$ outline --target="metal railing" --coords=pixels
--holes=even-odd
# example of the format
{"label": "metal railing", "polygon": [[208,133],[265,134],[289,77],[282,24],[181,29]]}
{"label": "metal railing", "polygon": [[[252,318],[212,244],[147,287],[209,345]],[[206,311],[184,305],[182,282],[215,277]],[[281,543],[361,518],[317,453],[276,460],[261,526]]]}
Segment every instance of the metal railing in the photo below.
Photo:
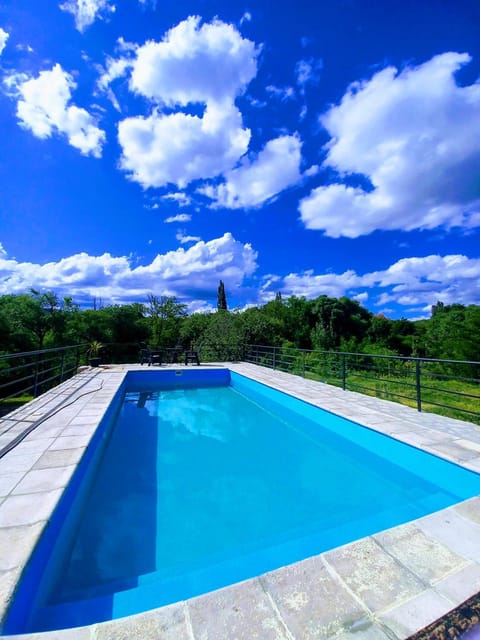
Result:
{"label": "metal railing", "polygon": [[358,353],[306,350],[293,348],[256,345],[246,345],[243,359],[248,362],[292,373],[354,391],[409,405],[420,411],[428,411],[474,422],[480,424],[480,362],[433,359]]}
{"label": "metal railing", "polygon": [[26,401],[37,396],[67,379],[76,373],[80,364],[85,361],[88,345],[77,345],[64,347],[0,355],[0,416],[16,407],[19,403],[11,403],[12,399],[20,399],[20,401]]}
{"label": "metal railing", "polygon": [[[192,346],[198,353],[201,362],[244,361],[284,371],[358,392],[409,405],[420,411],[435,412],[480,424],[480,362],[430,359],[374,354],[309,350],[286,347],[234,344],[227,341],[223,343],[199,342]],[[8,402],[15,398],[26,401],[41,394],[75,374],[80,364],[88,364],[88,344],[12,354],[0,355],[0,416],[17,406]],[[139,343],[123,344],[105,344],[100,352],[104,364],[139,362]]]}

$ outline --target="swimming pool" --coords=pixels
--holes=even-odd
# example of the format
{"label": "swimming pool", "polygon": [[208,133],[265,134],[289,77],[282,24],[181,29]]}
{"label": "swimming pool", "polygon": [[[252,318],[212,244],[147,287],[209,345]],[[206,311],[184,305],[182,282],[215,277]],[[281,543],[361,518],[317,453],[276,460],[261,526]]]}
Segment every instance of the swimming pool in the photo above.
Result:
{"label": "swimming pool", "polygon": [[[162,372],[164,391],[157,393],[147,374],[130,377],[117,423],[104,454],[110,465],[99,465],[93,485],[104,489],[90,498],[78,498],[78,488],[97,465],[93,457],[69,502],[90,502],[91,517],[76,504],[70,511],[55,551],[41,550],[48,567],[35,601],[29,604],[32,611],[28,625],[19,631],[71,626],[125,615],[178,600],[249,577],[414,518],[479,493],[479,476],[352,423],[236,374],[218,370],[209,372]],[[95,562],[86,563],[96,535]],[[83,523],[74,539],[65,529],[75,529],[77,521]],[[121,505],[112,526],[111,506]],[[109,429],[108,423],[99,430],[99,440]],[[143,488],[148,497],[138,499]]]}

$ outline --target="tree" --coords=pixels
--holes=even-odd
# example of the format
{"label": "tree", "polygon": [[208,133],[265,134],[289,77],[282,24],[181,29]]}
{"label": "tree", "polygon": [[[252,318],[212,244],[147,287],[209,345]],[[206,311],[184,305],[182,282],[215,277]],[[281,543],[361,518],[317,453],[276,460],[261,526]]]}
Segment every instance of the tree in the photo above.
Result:
{"label": "tree", "polygon": [[227,310],[227,303],[225,291],[224,284],[222,280],[220,280],[218,288],[217,299],[217,309],[220,310]]}
{"label": "tree", "polygon": [[175,347],[180,336],[181,322],[187,315],[187,306],[179,302],[175,296],[164,296],[158,297],[151,294],[148,297],[148,313],[150,318],[151,328],[151,340],[154,346],[161,347]]}

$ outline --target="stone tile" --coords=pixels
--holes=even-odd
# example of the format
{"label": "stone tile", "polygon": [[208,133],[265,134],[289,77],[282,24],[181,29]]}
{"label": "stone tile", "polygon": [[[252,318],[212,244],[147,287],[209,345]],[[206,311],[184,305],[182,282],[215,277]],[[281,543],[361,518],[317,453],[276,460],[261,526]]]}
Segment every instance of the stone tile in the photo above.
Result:
{"label": "stone tile", "polygon": [[480,497],[476,497],[456,505],[454,508],[455,512],[479,525],[480,525]]}
{"label": "stone tile", "polygon": [[76,627],[78,628],[66,629],[56,631],[27,634],[20,634],[12,636],[5,636],[5,638],[13,640],[96,640],[93,627]]}
{"label": "stone tile", "polygon": [[377,623],[361,629],[355,628],[348,632],[343,632],[338,635],[334,636],[335,640],[392,640],[392,633],[384,629]]}
{"label": "stone tile", "polygon": [[92,426],[92,424],[86,424],[84,425],[77,425],[69,426],[64,429],[62,433],[62,437],[81,436],[87,435],[90,437],[97,427],[97,425]]}
{"label": "stone tile", "polygon": [[0,475],[0,496],[7,496],[17,484],[21,479],[24,475],[24,472],[18,472],[5,475]]}
{"label": "stone tile", "polygon": [[478,473],[480,473],[480,457],[476,457],[476,458],[469,460],[462,465],[466,467],[466,468],[470,469]]}
{"label": "stone tile", "polygon": [[82,414],[73,418],[69,422],[69,426],[80,425],[93,425],[97,424],[98,420],[94,415],[84,415],[82,411]]}
{"label": "stone tile", "polygon": [[95,640],[193,640],[188,627],[185,612],[185,607],[184,603],[179,603],[130,617],[95,625]]}
{"label": "stone tile", "polygon": [[467,566],[456,573],[451,575],[439,582],[435,586],[435,590],[456,603],[461,603],[480,591],[480,564],[472,563]]}
{"label": "stone tile", "polygon": [[477,453],[477,457],[479,453],[480,455],[480,443],[476,442],[471,441],[473,440],[463,439],[459,439],[455,441],[457,445],[468,449]]}
{"label": "stone tile", "polygon": [[327,638],[342,631],[346,631],[355,626],[364,627],[369,625],[368,613],[353,597],[339,580],[332,576],[319,555],[299,563],[290,565],[264,575],[260,579],[279,611],[282,618],[294,637],[304,640]]}
{"label": "stone tile", "polygon": [[51,444],[55,441],[55,438],[44,438],[46,437],[31,440],[29,435],[25,440],[19,443],[12,452],[16,455],[27,455],[31,453],[42,453],[49,448]]}
{"label": "stone tile", "polygon": [[379,615],[379,619],[400,638],[413,634],[438,619],[454,607],[453,603],[436,592],[432,588],[402,604]]}
{"label": "stone tile", "polygon": [[432,452],[437,454],[442,457],[446,457],[449,459],[459,462],[467,461],[474,458],[478,457],[478,452],[470,450],[460,446],[454,440],[453,442],[443,443],[434,443],[429,446]]}
{"label": "stone tile", "polygon": [[194,638],[200,640],[272,640],[291,640],[273,608],[259,581],[255,580],[250,580],[199,597],[188,601],[187,604]]}
{"label": "stone tile", "polygon": [[94,430],[93,428],[89,433],[85,433],[81,435],[71,436],[65,437],[61,436],[57,438],[49,448],[50,451],[60,450],[75,449],[82,447],[86,447],[91,439],[92,433]]}
{"label": "stone tile", "polygon": [[422,531],[412,524],[407,524],[375,535],[374,538],[388,553],[396,558],[403,565],[425,582],[431,585],[451,573],[458,570],[462,565],[466,565],[467,561],[436,540],[429,537]]}
{"label": "stone tile", "polygon": [[21,568],[16,568],[4,572],[0,572],[0,621],[4,618],[6,612],[10,604],[16,585],[21,574]]}
{"label": "stone tile", "polygon": [[44,523],[37,523],[29,526],[11,527],[0,527],[0,571],[7,571],[18,567],[22,567],[28,559],[43,529]]}
{"label": "stone tile", "polygon": [[425,588],[422,582],[413,574],[397,562],[389,555],[371,538],[367,538],[346,546],[338,548],[324,554],[326,560],[340,576],[357,597],[372,611],[378,611],[418,594]]}
{"label": "stone tile", "polygon": [[68,466],[72,464],[77,464],[85,452],[85,448],[76,448],[77,449],[54,450],[56,451],[48,450],[43,453],[33,467],[36,469]]}
{"label": "stone tile", "polygon": [[28,437],[29,441],[34,441],[34,440],[50,438],[55,438],[63,432],[64,426],[63,424],[52,425],[50,426],[44,423],[39,427],[32,432]]}
{"label": "stone tile", "polygon": [[46,493],[38,493],[34,495],[20,495],[6,497],[0,506],[0,527],[14,527],[24,525],[33,524],[42,521],[48,520],[63,490],[59,489]]}
{"label": "stone tile", "polygon": [[455,509],[450,508],[435,513],[420,519],[416,521],[416,526],[422,530],[426,535],[437,540],[462,557],[480,561],[480,526],[456,513]]}
{"label": "stone tile", "polygon": [[36,469],[30,470],[19,483],[12,492],[12,495],[25,494],[29,494],[41,492],[46,492],[66,486],[76,468],[76,464],[64,467],[56,468]]}
{"label": "stone tile", "polygon": [[12,473],[21,472],[25,472],[31,469],[37,462],[42,455],[42,452],[31,453],[20,455],[16,455],[14,449],[1,459],[0,470],[0,475],[9,475]]}

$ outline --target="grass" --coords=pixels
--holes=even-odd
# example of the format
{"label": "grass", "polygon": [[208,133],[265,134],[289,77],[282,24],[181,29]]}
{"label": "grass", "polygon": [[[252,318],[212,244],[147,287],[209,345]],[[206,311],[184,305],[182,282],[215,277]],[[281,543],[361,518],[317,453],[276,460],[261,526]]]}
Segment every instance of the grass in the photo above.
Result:
{"label": "grass", "polygon": [[29,394],[24,394],[24,395],[12,398],[4,399],[0,401],[0,417],[4,416],[21,406],[32,400],[33,396]]}
{"label": "grass", "polygon": [[[433,376],[428,375],[423,378],[421,386],[421,410],[475,423],[480,425],[480,384],[466,381],[437,379]],[[414,375],[408,377],[391,375],[375,376],[356,372],[348,373],[346,380],[346,389],[400,403],[413,408],[417,408],[416,388]],[[305,370],[305,377],[337,386],[342,386],[342,381],[340,375],[330,374],[323,375],[311,370]],[[301,371],[294,372],[302,375]]]}

